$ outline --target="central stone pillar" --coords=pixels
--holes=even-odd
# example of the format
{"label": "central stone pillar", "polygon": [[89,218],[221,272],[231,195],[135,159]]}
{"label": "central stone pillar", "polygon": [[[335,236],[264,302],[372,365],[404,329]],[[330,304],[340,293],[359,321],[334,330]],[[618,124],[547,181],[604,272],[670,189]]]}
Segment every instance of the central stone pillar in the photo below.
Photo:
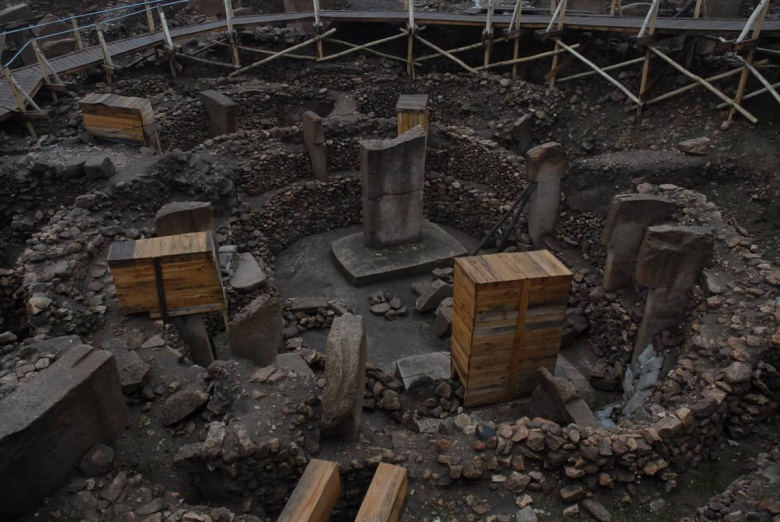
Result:
{"label": "central stone pillar", "polygon": [[363,232],[336,239],[330,246],[337,264],[349,281],[357,286],[392,278],[427,272],[435,268],[450,265],[453,258],[463,255],[467,252],[461,243],[439,227],[423,219],[423,191],[425,179],[426,135],[422,127],[418,125],[394,139],[364,141],[360,142]]}
{"label": "central stone pillar", "polygon": [[368,140],[360,143],[362,194],[363,226],[364,244],[370,248],[380,249],[420,241],[422,237],[423,205],[423,194],[425,167],[426,137],[423,127],[419,125],[392,140]]}

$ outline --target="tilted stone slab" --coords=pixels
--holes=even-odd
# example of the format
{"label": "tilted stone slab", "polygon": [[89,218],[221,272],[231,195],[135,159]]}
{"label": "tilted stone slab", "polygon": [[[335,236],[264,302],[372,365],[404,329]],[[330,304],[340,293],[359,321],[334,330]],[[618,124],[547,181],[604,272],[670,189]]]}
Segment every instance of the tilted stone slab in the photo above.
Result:
{"label": "tilted stone slab", "polygon": [[156,232],[158,236],[166,236],[197,232],[211,232],[216,245],[216,231],[211,203],[206,202],[190,201],[169,203],[158,210],[155,217]]}
{"label": "tilted stone slab", "polygon": [[229,325],[229,337],[231,353],[235,356],[252,360],[257,366],[264,367],[276,363],[278,347],[282,339],[284,324],[282,313],[282,300],[265,295],[261,295],[240,311]]}
{"label": "tilted stone slab", "polygon": [[40,504],[44,497],[53,493],[66,481],[85,453],[97,443],[110,443],[122,432],[128,420],[117,368],[111,353],[86,345],[79,345],[70,348],[50,367],[33,380],[21,384],[17,390],[0,402],[0,476],[3,484],[0,488],[0,520],[11,520]]}
{"label": "tilted stone slab", "polygon": [[607,290],[614,290],[630,284],[633,278],[635,265],[640,246],[646,230],[650,226],[660,223],[671,218],[676,206],[671,200],[659,196],[640,194],[626,194],[615,196],[612,201],[606,223],[600,241],[608,248],[603,287]]}
{"label": "tilted stone slab", "polygon": [[393,139],[389,140],[368,140],[360,143],[363,222],[364,244],[371,248],[382,248],[420,241],[422,237],[424,173],[425,167],[426,134],[420,125]]}
{"label": "tilted stone slab", "polygon": [[529,150],[526,154],[526,179],[536,185],[530,197],[528,218],[529,234],[534,245],[538,246],[542,237],[552,232],[556,221],[560,201],[561,181],[567,170],[567,152],[561,144],[553,142],[548,142]]}
{"label": "tilted stone slab", "polygon": [[342,435],[353,438],[357,436],[361,424],[365,383],[365,373],[367,344],[365,328],[362,317],[358,315],[346,314],[334,320],[327,340],[326,350],[327,360],[325,372],[326,383],[323,400],[322,432],[327,435]]}
{"label": "tilted stone slab", "polygon": [[211,136],[218,136],[235,133],[238,129],[238,107],[236,103],[226,96],[214,90],[207,90],[199,93],[200,100],[204,105],[209,120],[210,132]]}

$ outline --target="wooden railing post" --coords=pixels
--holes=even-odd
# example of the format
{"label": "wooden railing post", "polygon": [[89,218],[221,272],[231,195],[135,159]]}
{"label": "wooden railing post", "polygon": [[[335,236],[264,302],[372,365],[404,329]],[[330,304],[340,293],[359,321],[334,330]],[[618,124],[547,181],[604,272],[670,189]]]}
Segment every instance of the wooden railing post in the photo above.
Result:
{"label": "wooden railing post", "polygon": [[147,26],[149,33],[154,33],[156,29],[152,10],[151,5],[148,0],[145,3]]}
{"label": "wooden railing post", "polygon": [[108,85],[112,84],[113,80],[113,70],[115,69],[114,64],[105,40],[101,24],[97,23],[96,26],[96,31],[103,56],[104,68]]}
{"label": "wooden railing post", "polygon": [[[731,108],[728,115],[727,124],[731,123],[737,110],[737,106],[741,107],[747,82],[753,62],[756,48],[753,44],[749,49],[747,57],[744,60],[744,65],[737,91],[734,100],[734,104]],[[768,0],[762,0],[751,15],[747,22],[745,27],[736,42],[742,42],[746,37],[750,27],[751,23],[755,22],[752,34],[752,39],[757,40],[760,35],[769,6],[771,2]]]}
{"label": "wooden railing post", "polygon": [[224,4],[226,17],[228,36],[232,51],[232,64],[236,69],[240,68],[239,51],[233,24],[233,19],[234,17],[232,4],[232,0],[224,0]]}
{"label": "wooden railing post", "polygon": [[77,19],[73,15],[69,15],[71,20],[71,22],[73,29],[73,34],[76,45],[77,50],[82,50],[84,47],[83,41],[79,29]]}
{"label": "wooden railing post", "polygon": [[[645,51],[645,58],[643,64],[642,73],[638,95],[637,116],[641,116],[643,108],[643,103],[647,90],[647,84],[649,76],[651,55],[650,49],[646,46]],[[650,10],[648,12],[638,35],[640,38],[646,35],[653,35],[655,31],[657,17],[659,6],[659,0],[653,0]]]}

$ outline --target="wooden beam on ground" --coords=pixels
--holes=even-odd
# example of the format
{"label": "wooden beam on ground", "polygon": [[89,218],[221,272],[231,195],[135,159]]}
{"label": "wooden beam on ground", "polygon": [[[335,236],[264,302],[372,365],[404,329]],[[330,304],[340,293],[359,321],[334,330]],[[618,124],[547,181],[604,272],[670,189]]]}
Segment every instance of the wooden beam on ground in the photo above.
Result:
{"label": "wooden beam on ground", "polygon": [[188,54],[182,53],[176,53],[176,57],[186,58],[199,63],[233,69],[237,68],[233,64],[229,64],[213,60],[210,60],[196,56]]}
{"label": "wooden beam on ground", "polygon": [[327,522],[330,518],[331,513],[337,502],[340,494],[341,488],[339,471],[337,463],[312,458],[276,522]]}
{"label": "wooden beam on ground", "polygon": [[[769,89],[765,87],[760,89],[749,94],[743,95],[743,100],[749,99],[760,95],[766,93]],[[717,106],[718,109],[723,109],[729,105],[726,103],[722,103]],[[775,83],[771,85],[775,89],[780,88],[780,82]]]}
{"label": "wooden beam on ground", "polygon": [[[482,47],[485,45],[481,41],[476,43],[453,49],[452,49],[446,51],[453,54]],[[439,53],[432,53],[434,54],[425,55],[416,59],[417,62],[420,62],[433,59],[444,57]],[[500,42],[506,40],[506,37],[499,37],[501,38],[494,39],[494,43]]]}
{"label": "wooden beam on ground", "polygon": [[[641,57],[601,68],[604,72],[621,68],[631,65],[637,64],[643,62],[645,58]],[[586,77],[598,74],[596,71],[589,71],[580,73],[557,79],[558,83]]]}
{"label": "wooden beam on ground", "polygon": [[[278,51],[272,51],[241,45],[237,45],[239,50],[272,56],[278,53]],[[311,56],[289,53],[284,56],[288,58],[303,60],[315,61],[318,59],[314,56]],[[219,41],[217,42],[213,42],[219,45],[227,47],[231,47],[231,44],[226,42]]]}
{"label": "wooden beam on ground", "polygon": [[402,518],[408,493],[408,477],[407,470],[403,467],[384,463],[380,463],[376,471],[354,522],[399,522]]}
{"label": "wooden beam on ground", "polygon": [[425,45],[436,51],[446,57],[453,61],[468,71],[475,74],[479,71],[471,67],[461,60],[452,54],[445,50],[439,47],[418,35],[415,33],[415,38]]}
{"label": "wooden beam on ground", "polygon": [[[654,98],[645,102],[644,105],[651,105],[665,100],[677,95],[702,86],[699,82],[694,82]],[[713,76],[705,79],[706,82],[713,82],[733,76],[741,72],[742,68],[741,67],[736,69]],[[722,108],[727,106],[727,104],[722,104]]]}
{"label": "wooden beam on ground", "polygon": [[47,111],[36,111],[32,112],[20,112],[16,117],[21,121],[29,122],[30,121],[46,121],[50,119],[49,112]]}
{"label": "wooden beam on ground", "polygon": [[746,60],[740,57],[738,57],[744,64],[744,65],[759,81],[772,95],[779,104],[780,102],[780,95],[773,87],[767,79],[755,68],[754,64],[750,63]]}
{"label": "wooden beam on ground", "polygon": [[[332,42],[350,47],[350,49],[324,57],[317,58],[317,62],[328,61],[362,50],[373,51],[375,50],[368,48],[384,43],[407,37],[406,31],[404,31],[400,34],[370,42],[365,44],[359,45],[339,40],[329,39]],[[400,58],[384,53],[380,54],[385,57],[398,60]],[[400,60],[405,62],[405,58]]]}
{"label": "wooden beam on ground", "polygon": [[[516,59],[493,63],[486,67],[482,66],[475,68],[479,71],[486,70],[506,65],[512,65],[534,61],[552,56],[556,54],[561,54],[566,52],[565,48],[557,50],[548,51],[535,55],[523,57],[520,57]],[[579,44],[573,44],[570,48],[576,49],[581,45]]]}
{"label": "wooden beam on ground", "polygon": [[296,50],[312,44],[321,39],[331,35],[336,32],[336,28],[331,28],[331,29],[322,34],[281,51],[273,55],[235,71],[229,74],[230,78],[248,71],[276,59],[284,56]]}
{"label": "wooden beam on ground", "polygon": [[559,40],[555,40],[561,47],[572,54],[594,70],[599,75],[606,79],[625,94],[630,99],[635,103],[639,104],[639,99],[629,90],[616,79],[607,74],[592,62],[584,57],[571,47],[563,43]]}
{"label": "wooden beam on ground", "polygon": [[658,56],[681,73],[699,83],[711,92],[726,102],[752,123],[756,123],[757,119],[751,114],[739,105],[709,83],[700,77],[688,71],[662,52],[652,46],[648,46],[647,49],[651,52]]}

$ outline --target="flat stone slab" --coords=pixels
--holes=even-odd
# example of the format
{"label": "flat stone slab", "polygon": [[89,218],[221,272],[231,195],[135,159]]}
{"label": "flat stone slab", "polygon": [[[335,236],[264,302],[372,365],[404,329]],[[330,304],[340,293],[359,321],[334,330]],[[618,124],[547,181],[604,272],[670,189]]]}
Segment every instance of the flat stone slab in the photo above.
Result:
{"label": "flat stone slab", "polygon": [[435,352],[396,360],[397,369],[397,373],[403,382],[406,390],[409,391],[416,387],[435,380],[448,379],[450,376],[450,354],[447,352]]}
{"label": "flat stone slab", "polygon": [[300,377],[315,377],[314,373],[304,359],[297,353],[282,353],[277,356],[277,368],[287,370],[294,372]]}
{"label": "flat stone slab", "polygon": [[461,243],[438,226],[426,220],[422,223],[422,242],[381,249],[372,249],[364,246],[362,233],[354,234],[334,241],[331,245],[332,253],[339,268],[352,285],[361,286],[374,282],[428,272],[436,268],[450,264],[455,257],[466,255],[467,251]]}
{"label": "flat stone slab", "polygon": [[250,292],[256,289],[264,287],[267,283],[267,276],[263,269],[251,253],[242,253],[237,255],[237,263],[235,271],[230,280],[230,284],[235,290],[246,293]]}

